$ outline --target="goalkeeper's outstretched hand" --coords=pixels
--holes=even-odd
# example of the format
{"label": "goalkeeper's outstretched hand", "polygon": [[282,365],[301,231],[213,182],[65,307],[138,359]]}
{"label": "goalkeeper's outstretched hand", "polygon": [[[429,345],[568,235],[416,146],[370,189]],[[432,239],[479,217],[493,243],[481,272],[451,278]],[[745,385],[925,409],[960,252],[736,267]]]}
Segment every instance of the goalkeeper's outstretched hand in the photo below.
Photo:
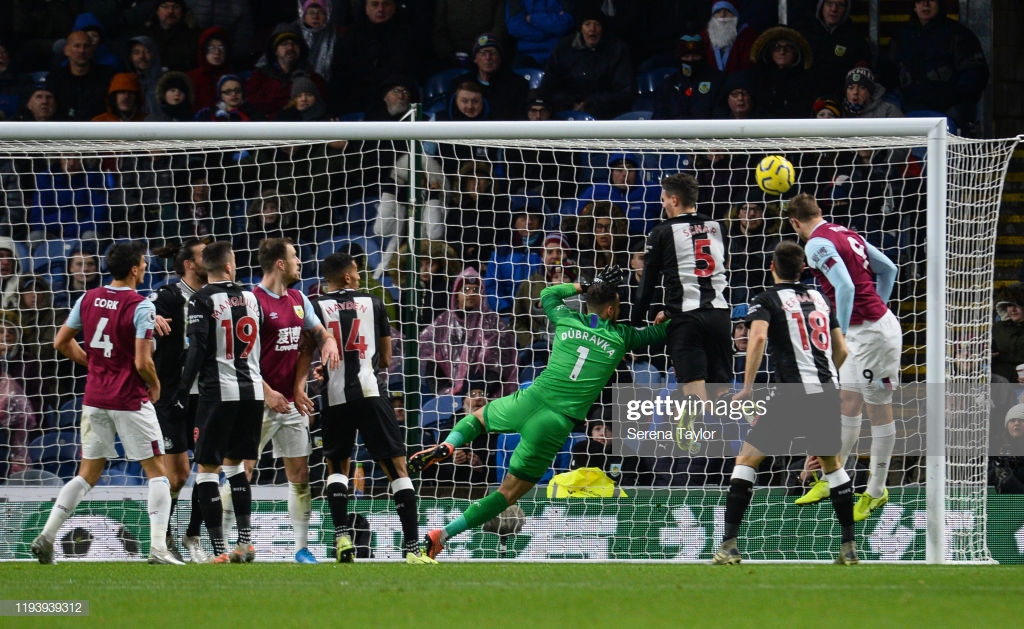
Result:
{"label": "goalkeeper's outstretched hand", "polygon": [[621,267],[616,264],[610,264],[596,274],[592,284],[605,283],[615,287],[619,286],[625,277],[625,273]]}

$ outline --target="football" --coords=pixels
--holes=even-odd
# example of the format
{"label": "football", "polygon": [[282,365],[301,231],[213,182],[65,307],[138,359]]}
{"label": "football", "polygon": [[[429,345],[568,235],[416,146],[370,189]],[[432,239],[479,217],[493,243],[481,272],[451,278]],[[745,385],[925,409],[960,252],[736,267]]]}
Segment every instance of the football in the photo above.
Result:
{"label": "football", "polygon": [[756,182],[760,189],[768,194],[779,195],[789,191],[795,180],[795,169],[791,162],[781,155],[770,155],[763,158],[758,164],[755,171]]}

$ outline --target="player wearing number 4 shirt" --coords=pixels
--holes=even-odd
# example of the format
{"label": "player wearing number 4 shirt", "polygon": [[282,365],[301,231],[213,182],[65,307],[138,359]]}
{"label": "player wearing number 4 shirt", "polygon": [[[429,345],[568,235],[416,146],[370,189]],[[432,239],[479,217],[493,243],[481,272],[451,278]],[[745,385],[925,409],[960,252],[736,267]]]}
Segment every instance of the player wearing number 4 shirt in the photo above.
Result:
{"label": "player wearing number 4 shirt", "polygon": [[340,363],[325,369],[325,394],[327,404],[322,416],[323,448],[328,474],[325,492],[335,528],[336,560],[350,563],[354,558],[348,515],[348,475],[351,454],[358,431],[372,457],[387,475],[403,533],[402,554],[408,564],[430,564],[437,563],[419,548],[419,539],[417,498],[407,470],[404,439],[391,403],[382,393],[376,370],[387,367],[391,359],[390,324],[383,303],[378,297],[358,292],[360,279],[358,265],[350,254],[334,253],[326,257],[320,268],[329,288],[327,293],[312,300],[317,317],[331,333],[342,350]]}
{"label": "player wearing number 4 shirt", "polygon": [[[840,369],[842,409],[842,445],[838,455],[843,464],[859,437],[864,405],[871,424],[870,476],[866,490],[855,507],[855,519],[860,522],[888,501],[888,491],[885,484],[896,435],[892,406],[893,389],[899,384],[902,344],[902,327],[887,305],[897,274],[897,268],[890,260],[853,230],[824,220],[820,208],[811,195],[799,194],[790,201],[788,218],[794,230],[806,243],[807,262],[826,296],[832,301],[839,324],[845,334],[850,356]],[[828,496],[828,486],[819,480],[797,503],[806,505]]]}
{"label": "player wearing number 4 shirt", "polygon": [[[61,489],[42,532],[29,547],[41,564],[54,563],[54,541],[61,526],[88,492],[99,480],[107,459],[116,457],[115,434],[120,437],[127,459],[140,462],[149,480],[148,510],[150,522],[150,548],[149,563],[183,565],[166,547],[165,538],[171,503],[170,486],[162,464],[163,440],[153,404],[160,399],[161,390],[152,356],[155,308],[135,291],[146,273],[145,247],[137,241],[112,245],[105,259],[113,280],[110,285],[89,290],[76,303],[54,341],[55,348],[76,363],[88,368],[81,420],[82,458],[77,475]],[[75,339],[80,330],[86,340],[84,350]]]}
{"label": "player wearing number 4 shirt", "polygon": [[641,277],[636,304],[632,307],[631,324],[640,324],[661,278],[665,292],[665,311],[671,321],[668,330],[668,350],[678,382],[682,383],[684,395],[707,400],[709,393],[706,383],[712,383],[710,395],[717,397],[727,392],[732,376],[732,346],[730,309],[724,293],[727,286],[725,255],[729,248],[722,225],[696,210],[698,184],[691,175],[680,173],[662,179],[662,204],[668,218],[657,225],[648,236],[645,257],[645,268]]}
{"label": "player wearing number 4 shirt", "polygon": [[748,355],[742,390],[734,396],[734,402],[749,399],[766,347],[772,352],[774,367],[774,381],[781,384],[753,429],[746,436],[732,473],[724,515],[724,537],[711,562],[717,565],[739,564],[742,560],[737,543],[738,531],[751,500],[757,468],[766,456],[784,456],[799,453],[791,448],[791,443],[803,443],[801,453],[818,454],[828,482],[832,487],[831,502],[841,526],[842,544],[836,563],[847,565],[858,563],[854,532],[853,505],[853,483],[835,455],[827,454],[837,450],[840,442],[839,400],[835,365],[843,365],[847,352],[839,326],[825,298],[816,290],[808,288],[799,281],[804,265],[804,250],[792,241],[780,243],[775,249],[770,269],[776,285],[754,298],[746,319],[749,328]]}
{"label": "player wearing number 4 shirt", "polygon": [[[187,333],[189,343],[180,385],[175,395],[175,403],[184,409],[191,384],[198,377],[199,398],[196,415],[194,459],[199,467],[194,491],[198,491],[201,510],[213,546],[215,563],[253,561],[256,553],[251,541],[251,490],[242,465],[243,460],[257,458],[262,417],[264,393],[260,369],[262,312],[255,295],[235,282],[235,257],[229,242],[220,241],[208,244],[201,254],[209,283],[193,295],[188,304]],[[232,490],[232,500],[238,527],[238,543],[230,554],[226,553],[222,531],[222,508],[218,482],[218,471],[222,464]]]}
{"label": "player wearing number 4 shirt", "polygon": [[[455,449],[472,441],[483,432],[520,433],[521,439],[512,454],[508,470],[498,490],[469,506],[465,512],[442,529],[433,530],[426,536],[427,554],[435,558],[450,537],[489,521],[513,504],[535,485],[550,466],[576,424],[584,420],[626,352],[663,340],[668,325],[664,323],[640,329],[617,323],[620,305],[617,288],[623,277],[622,269],[611,265],[600,272],[588,288],[576,283],[550,286],[541,291],[541,304],[546,314],[555,326],[554,339],[548,366],[529,387],[494,401],[460,420],[442,444],[415,454],[410,459],[410,471],[417,472],[451,456]],[[587,314],[573,311],[564,304],[564,299],[586,291]]]}

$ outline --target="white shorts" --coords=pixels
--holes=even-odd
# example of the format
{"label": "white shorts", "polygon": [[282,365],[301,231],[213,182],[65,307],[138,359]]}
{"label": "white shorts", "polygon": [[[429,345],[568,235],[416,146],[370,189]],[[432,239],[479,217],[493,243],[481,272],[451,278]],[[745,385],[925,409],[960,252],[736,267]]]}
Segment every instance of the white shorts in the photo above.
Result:
{"label": "white shorts", "polygon": [[118,457],[115,447],[115,433],[119,437],[128,460],[138,461],[164,454],[163,437],[153,403],[146,401],[138,411],[100,409],[95,407],[83,406],[81,424],[82,459],[113,459]]}
{"label": "white shorts", "polygon": [[273,457],[278,458],[287,458],[308,457],[311,452],[308,418],[301,415],[295,408],[294,403],[290,403],[290,409],[288,413],[279,413],[265,406],[259,448],[260,454],[268,442],[273,441]]}
{"label": "white shorts", "polygon": [[899,384],[903,341],[902,336],[902,329],[897,318],[890,310],[877,321],[851,325],[845,337],[849,354],[839,371],[841,389],[860,392],[867,403],[875,405],[888,404],[892,402],[892,392]]}

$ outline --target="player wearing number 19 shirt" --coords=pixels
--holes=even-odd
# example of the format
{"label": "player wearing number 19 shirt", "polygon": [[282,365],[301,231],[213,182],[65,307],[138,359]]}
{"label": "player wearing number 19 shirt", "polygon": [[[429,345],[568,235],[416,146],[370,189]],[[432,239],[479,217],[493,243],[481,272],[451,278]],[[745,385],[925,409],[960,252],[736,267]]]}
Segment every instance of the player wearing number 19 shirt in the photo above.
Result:
{"label": "player wearing number 19 shirt", "polygon": [[336,557],[339,562],[351,562],[354,558],[354,550],[349,533],[348,512],[348,472],[357,430],[374,460],[386,472],[403,532],[402,555],[408,564],[432,564],[437,562],[424,554],[419,545],[417,497],[408,474],[404,439],[391,403],[381,392],[376,369],[387,367],[391,358],[390,324],[382,301],[378,297],[358,292],[360,279],[358,265],[350,255],[338,252],[326,257],[320,267],[329,288],[327,293],[312,300],[316,316],[334,337],[341,352],[341,361],[336,367],[325,369],[325,394],[327,405],[322,417],[323,451],[329,474],[325,491],[335,528]]}
{"label": "player wearing number 19 shirt", "polygon": [[[155,308],[135,291],[146,272],[145,246],[137,242],[114,244],[105,257],[113,280],[110,285],[88,290],[75,304],[67,320],[56,335],[53,347],[76,363],[88,368],[81,420],[82,458],[77,475],[61,489],[42,532],[32,542],[30,550],[42,564],[54,563],[54,540],[60,528],[83,498],[99,480],[107,459],[116,458],[115,435],[119,436],[128,459],[140,462],[149,480],[148,510],[150,522],[150,548],[149,563],[183,565],[164,545],[171,500],[169,484],[162,464],[163,442],[153,403],[161,398],[161,387],[152,358]],[[80,331],[84,334],[85,349],[74,339]]]}
{"label": "player wearing number 19 shirt", "polygon": [[[429,557],[436,557],[450,537],[487,522],[513,504],[535,485],[548,469],[574,427],[585,418],[626,352],[664,340],[667,323],[638,329],[618,322],[620,304],[617,288],[623,277],[620,267],[611,265],[598,273],[593,285],[585,289],[581,284],[560,284],[543,289],[540,296],[543,309],[555,327],[549,365],[529,387],[492,402],[461,419],[442,444],[415,454],[410,458],[410,470],[416,472],[451,456],[455,449],[472,441],[483,432],[518,433],[522,436],[511,456],[508,471],[498,489],[468,507],[465,512],[442,529],[430,531],[425,540]],[[571,310],[563,301],[585,290],[587,314]]]}
{"label": "player wearing number 19 shirt", "polygon": [[[228,242],[221,241],[208,244],[201,254],[209,283],[193,295],[188,304],[187,332],[189,343],[180,385],[174,399],[183,407],[191,384],[198,377],[199,399],[196,415],[194,458],[199,467],[196,484],[203,516],[215,553],[214,563],[252,561],[256,555],[251,540],[251,490],[242,465],[243,460],[257,458],[262,421],[264,393],[260,368],[262,311],[254,294],[235,282],[235,257]],[[229,556],[225,551],[222,532],[222,507],[218,484],[218,470],[222,464],[230,485],[238,529],[238,543]]]}
{"label": "player wearing number 19 shirt", "polygon": [[656,225],[647,238],[645,264],[635,304],[631,311],[631,323],[638,326],[647,310],[660,278],[664,284],[666,312],[670,320],[668,331],[668,351],[684,394],[697,396],[702,400],[708,400],[707,382],[713,383],[711,394],[717,397],[727,390],[732,377],[732,346],[730,308],[725,296],[727,284],[726,269],[727,235],[721,224],[696,210],[698,184],[690,174],[678,173],[662,179],[662,201],[667,219]]}
{"label": "player wearing number 19 shirt", "polygon": [[[860,433],[862,407],[866,404],[872,438],[868,486],[855,507],[855,520],[861,521],[888,501],[888,493],[885,484],[896,435],[892,406],[892,392],[899,382],[902,346],[902,329],[897,319],[887,306],[897,274],[897,267],[857,232],[823,219],[821,209],[811,195],[799,194],[790,201],[788,218],[795,231],[806,243],[807,262],[824,293],[833,303],[838,321],[846,337],[850,355],[840,370],[842,409],[842,446],[839,452],[840,460],[844,463]],[[798,503],[807,504],[826,497],[828,489],[820,480]]]}

